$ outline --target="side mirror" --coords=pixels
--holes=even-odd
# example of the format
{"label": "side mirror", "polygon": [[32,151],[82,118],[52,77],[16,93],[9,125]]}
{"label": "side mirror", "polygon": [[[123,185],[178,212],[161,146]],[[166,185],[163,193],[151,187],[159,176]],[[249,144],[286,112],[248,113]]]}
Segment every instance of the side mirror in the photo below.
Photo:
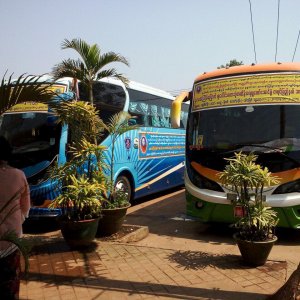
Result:
{"label": "side mirror", "polygon": [[172,128],[180,128],[180,123],[181,109],[182,103],[187,101],[190,100],[189,95],[190,97],[190,93],[186,91],[185,91],[178,95],[172,103],[171,112],[171,120]]}

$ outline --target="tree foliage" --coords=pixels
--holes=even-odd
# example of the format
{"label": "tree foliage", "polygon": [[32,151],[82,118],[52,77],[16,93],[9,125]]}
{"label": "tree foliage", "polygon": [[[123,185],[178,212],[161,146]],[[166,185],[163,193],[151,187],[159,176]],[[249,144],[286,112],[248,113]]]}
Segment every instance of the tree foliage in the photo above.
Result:
{"label": "tree foliage", "polygon": [[129,120],[132,118],[130,114],[126,112],[120,112],[115,114],[110,118],[108,123],[104,123],[102,120],[102,127],[108,132],[111,139],[111,144],[112,148],[111,149],[110,172],[111,173],[110,178],[110,188],[111,192],[109,197],[110,203],[112,203],[117,200],[116,193],[115,194],[116,191],[114,187],[115,185],[113,178],[114,178],[115,148],[115,144],[117,140],[118,137],[130,130],[133,130],[138,128],[138,126],[129,124]]}
{"label": "tree foliage", "polygon": [[70,143],[77,145],[84,139],[90,142],[97,143],[97,137],[101,136],[101,132],[103,131],[103,123],[99,117],[98,113],[95,107],[86,102],[82,101],[72,100],[74,101],[65,101],[59,102],[55,105],[52,105],[52,109],[62,123],[68,124],[70,137],[69,138]]}
{"label": "tree foliage", "polygon": [[71,77],[80,80],[88,92],[89,100],[93,105],[93,93],[92,89],[93,81],[107,77],[111,77],[119,79],[127,85],[128,79],[122,74],[117,72],[116,68],[105,68],[110,64],[118,62],[129,66],[129,63],[126,58],[121,55],[114,52],[101,53],[100,47],[96,44],[89,44],[81,39],[74,39],[70,41],[66,38],[62,43],[62,49],[73,49],[79,54],[80,58],[76,60],[72,59],[67,59],[58,64],[51,70],[55,80],[64,77]]}
{"label": "tree foliage", "polygon": [[229,63],[226,63],[226,65],[221,65],[218,67],[217,67],[218,69],[225,68],[230,68],[228,67],[243,65],[243,61],[238,61],[235,59],[232,60],[231,59]]}

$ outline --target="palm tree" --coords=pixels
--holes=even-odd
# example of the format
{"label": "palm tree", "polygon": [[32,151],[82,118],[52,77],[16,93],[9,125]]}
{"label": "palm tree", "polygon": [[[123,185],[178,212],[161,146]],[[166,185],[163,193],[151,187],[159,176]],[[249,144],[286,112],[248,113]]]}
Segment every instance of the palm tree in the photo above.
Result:
{"label": "palm tree", "polygon": [[108,69],[103,69],[109,64],[119,62],[129,66],[129,63],[126,58],[114,52],[109,52],[101,54],[101,48],[96,44],[90,45],[82,39],[74,39],[70,41],[66,38],[62,43],[62,49],[73,49],[78,53],[81,59],[73,60],[75,59],[67,59],[53,67],[52,73],[55,80],[64,77],[71,77],[80,80],[83,85],[86,89],[88,93],[90,103],[93,104],[93,91],[92,89],[93,81],[108,77],[113,77],[119,79],[127,85],[128,79],[118,72],[114,68]]}
{"label": "palm tree", "polygon": [[51,98],[56,94],[48,88],[54,83],[47,82],[42,80],[43,75],[36,76],[28,75],[25,76],[24,74],[20,76],[15,80],[12,79],[12,74],[6,81],[6,72],[1,80],[0,87],[0,116],[6,111],[16,104],[28,101],[44,102],[45,103],[49,102]]}

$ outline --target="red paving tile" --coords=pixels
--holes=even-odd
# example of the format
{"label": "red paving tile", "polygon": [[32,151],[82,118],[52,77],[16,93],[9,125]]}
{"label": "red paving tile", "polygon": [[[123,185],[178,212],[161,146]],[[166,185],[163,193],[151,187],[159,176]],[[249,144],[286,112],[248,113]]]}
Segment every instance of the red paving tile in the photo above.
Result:
{"label": "red paving tile", "polygon": [[[281,286],[296,267],[298,262],[292,259],[293,253],[298,253],[298,246],[290,247],[291,251],[286,251],[288,245],[282,248],[284,252],[275,249],[273,256],[263,267],[250,268],[242,264],[240,256],[230,238],[215,232],[209,233],[199,229],[197,223],[173,221],[170,218],[184,212],[184,201],[182,192],[177,192],[163,199],[157,199],[131,208],[126,218],[129,224],[144,225],[149,226],[150,233],[148,237],[137,243],[119,243],[114,241],[96,240],[92,248],[86,251],[71,251],[64,241],[59,232],[55,232],[47,234],[25,235],[26,239],[33,239],[35,244],[34,251],[30,259],[30,269],[27,280],[22,280],[20,295],[21,299],[47,299],[71,300],[118,299],[204,299],[245,300],[266,299],[266,295],[273,293]],[[155,215],[157,211],[161,212],[159,216]]]}
{"label": "red paving tile", "polygon": [[[95,299],[145,299],[162,298],[169,299],[173,298],[186,299],[208,299],[214,294],[214,299],[265,299],[266,294],[274,292],[285,280],[286,264],[276,270],[267,264],[262,268],[245,268],[241,263],[239,257],[231,256],[219,258],[220,263],[227,266],[219,268],[217,263],[212,263],[213,258],[208,256],[201,260],[201,264],[187,267],[178,260],[174,259],[177,250],[157,248],[153,252],[153,248],[129,244],[123,244],[112,242],[97,241],[97,247],[90,252],[83,252],[71,251],[64,243],[62,237],[56,237],[37,247],[37,251],[30,259],[30,269],[27,280],[21,281],[21,299],[78,299],[82,300]],[[184,251],[179,254],[184,256]],[[58,243],[62,248],[57,247]]]}

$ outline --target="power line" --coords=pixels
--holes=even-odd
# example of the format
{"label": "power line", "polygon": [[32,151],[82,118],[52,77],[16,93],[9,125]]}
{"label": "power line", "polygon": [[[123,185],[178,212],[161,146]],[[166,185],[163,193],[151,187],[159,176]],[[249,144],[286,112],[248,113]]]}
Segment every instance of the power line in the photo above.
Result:
{"label": "power line", "polygon": [[251,19],[252,33],[253,43],[254,53],[255,59],[255,63],[257,63],[256,54],[255,40],[254,33],[253,21],[252,14],[251,0],[249,0],[250,12]]}
{"label": "power line", "polygon": [[277,28],[276,43],[275,58],[275,63],[277,60],[277,51],[278,41],[279,25],[280,8],[280,0],[278,0],[278,8],[277,23]]}
{"label": "power line", "polygon": [[299,39],[300,34],[300,30],[299,30],[297,39],[294,51],[292,61],[293,63],[295,55],[296,52]]}

